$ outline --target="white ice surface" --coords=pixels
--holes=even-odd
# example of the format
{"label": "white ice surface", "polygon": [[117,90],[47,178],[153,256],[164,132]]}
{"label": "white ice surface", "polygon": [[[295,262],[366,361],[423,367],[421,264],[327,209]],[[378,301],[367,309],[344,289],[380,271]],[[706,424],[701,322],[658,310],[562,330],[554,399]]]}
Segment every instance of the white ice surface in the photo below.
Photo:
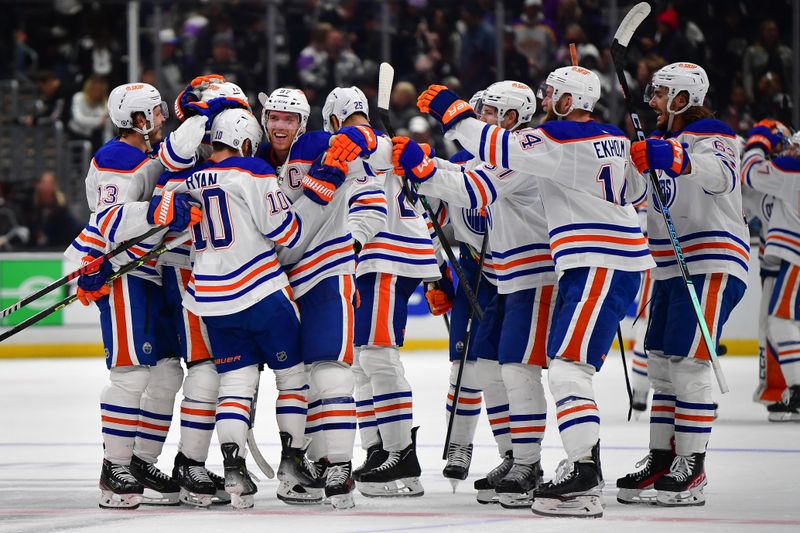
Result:
{"label": "white ice surface", "polygon": [[[470,477],[452,494],[449,483],[441,476],[441,450],[445,429],[443,405],[449,367],[444,352],[409,352],[402,355],[414,393],[414,422],[420,425],[418,451],[423,469],[424,497],[404,500],[375,500],[356,495],[356,509],[340,513],[328,507],[290,507],[275,499],[276,480],[261,480],[254,509],[241,511],[216,506],[208,510],[143,507],[135,511],[106,511],[97,508],[97,483],[102,457],[98,397],[108,377],[102,359],[0,361],[0,532],[72,531],[106,533],[119,531],[154,532],[277,532],[456,531],[513,532],[596,531],[650,533],[658,531],[800,531],[800,424],[769,424],[764,407],[750,402],[758,371],[756,358],[726,358],[723,363],[732,392],[720,398],[720,416],[714,425],[707,463],[708,482],[706,507],[675,509],[619,505],[615,499],[614,479],[628,472],[646,452],[648,430],[645,420],[626,422],[627,402],[619,357],[611,356],[595,381],[601,416],[602,461],[606,480],[604,518],[598,520],[552,519],[537,517],[528,510],[512,511],[476,504],[471,483],[495,465],[499,458],[484,415],[480,419]],[[274,417],[270,415],[275,396],[270,373],[264,373],[255,433],[263,453],[277,466],[279,443]],[[549,478],[563,455],[551,398],[543,456],[544,475]],[[170,472],[178,438],[177,412],[159,466]],[[221,473],[221,457],[215,438],[208,465]],[[363,452],[357,448],[354,463],[363,461]]]}

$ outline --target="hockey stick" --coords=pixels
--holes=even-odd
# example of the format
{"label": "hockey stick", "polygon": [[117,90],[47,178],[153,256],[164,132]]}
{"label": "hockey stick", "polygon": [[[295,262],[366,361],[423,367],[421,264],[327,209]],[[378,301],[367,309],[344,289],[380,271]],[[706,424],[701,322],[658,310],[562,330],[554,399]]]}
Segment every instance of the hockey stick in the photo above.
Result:
{"label": "hockey stick", "polygon": [[[464,367],[467,361],[473,322],[475,314],[471,308],[468,318],[465,337],[460,355],[460,365],[457,374],[456,382],[454,386],[453,401],[449,417],[442,459],[446,460],[455,418],[457,412]],[[488,245],[488,227],[485,227],[481,245],[481,249],[478,266],[477,278],[475,284],[475,291],[479,290],[482,278],[482,272]],[[455,348],[458,350],[458,342]]]}
{"label": "hockey stick", "polygon": [[[414,187],[415,196],[411,195],[409,183],[407,177],[403,176],[403,191],[409,201],[416,196],[419,198],[428,216],[444,250],[458,277],[459,284],[463,284],[464,291],[473,312],[482,320],[484,312],[481,310],[474,292],[467,279],[451,248],[450,244],[425,196],[417,194]],[[391,138],[396,134],[389,118],[389,105],[394,73],[393,67],[385,62],[380,64],[378,88],[378,111],[383,127]]]}
{"label": "hockey stick", "polygon": [[[711,362],[720,390],[723,394],[729,391],[728,385],[718,359],[715,344],[710,335],[686,262],[680,242],[661,187],[654,171],[650,169],[648,173],[651,187],[654,192],[655,206],[661,213],[670,236],[671,243],[693,306],[697,322],[701,330],[705,344],[710,356]],[[615,35],[611,48],[611,53],[617,76],[623,92],[624,101],[638,140],[643,142],[646,138],[641,122],[636,112],[633,108],[629,89],[623,68],[628,45],[631,38],[638,27],[650,12],[651,8],[647,2],[640,2],[629,11],[622,21]]]}
{"label": "hockey stick", "polygon": [[163,225],[152,229],[140,236],[127,241],[108,253],[98,257],[74,271],[51,283],[45,287],[25,297],[8,307],[2,310],[0,314],[0,319],[4,318],[17,311],[23,307],[71,281],[77,278],[81,275],[99,268],[102,263],[118,255],[157,233],[165,228]]}
{"label": "hockey stick", "polygon": [[273,469],[266,460],[257,445],[253,430],[255,422],[256,407],[258,396],[258,392],[260,381],[260,376],[261,368],[259,368],[259,384],[257,384],[251,406],[250,426],[247,437],[247,445],[253,457],[254,461],[262,472],[270,479],[275,478],[275,473]]}
{"label": "hockey stick", "polygon": [[629,407],[627,419],[630,422],[633,410],[633,395],[628,372],[624,342],[621,329],[618,325],[617,332],[617,336],[621,354],[627,392],[629,400]]}
{"label": "hockey stick", "polygon": [[[125,265],[109,277],[106,283],[108,285],[129,272],[160,256],[170,250],[185,242],[190,236],[188,232],[182,234],[175,239],[152,250],[145,255]],[[23,321],[11,329],[0,334],[0,342],[33,325],[54,313],[63,309],[74,302],[78,299],[77,294],[73,294],[58,302]],[[164,229],[159,226],[158,230]]]}

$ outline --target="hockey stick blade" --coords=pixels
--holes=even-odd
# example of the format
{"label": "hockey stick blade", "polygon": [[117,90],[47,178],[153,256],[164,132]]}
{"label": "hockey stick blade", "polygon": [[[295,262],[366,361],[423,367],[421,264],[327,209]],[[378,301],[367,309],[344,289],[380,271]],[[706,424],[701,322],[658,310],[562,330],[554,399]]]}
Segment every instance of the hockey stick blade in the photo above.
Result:
{"label": "hockey stick blade", "polygon": [[621,22],[614,36],[614,40],[624,47],[627,47],[634,33],[651,11],[651,6],[646,2],[640,2],[631,8]]}
{"label": "hockey stick blade", "polygon": [[389,63],[384,62],[380,64],[379,70],[378,87],[377,104],[379,109],[386,110],[388,111],[389,107],[394,75],[394,69]]}
{"label": "hockey stick blade", "polygon": [[247,445],[255,462],[261,471],[270,479],[275,478],[275,473],[273,469],[265,459],[262,454],[256,443],[253,431],[251,428],[248,432],[247,441]]}

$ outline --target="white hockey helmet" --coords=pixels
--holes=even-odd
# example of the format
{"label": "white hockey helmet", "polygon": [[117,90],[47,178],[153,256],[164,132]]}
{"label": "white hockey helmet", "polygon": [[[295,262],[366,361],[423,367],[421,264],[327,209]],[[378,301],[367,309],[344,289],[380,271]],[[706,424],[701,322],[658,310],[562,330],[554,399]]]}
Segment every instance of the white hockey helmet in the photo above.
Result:
{"label": "white hockey helmet", "polygon": [[294,113],[298,114],[300,126],[297,132],[297,136],[301,135],[305,132],[311,109],[307,99],[302,90],[291,88],[279,88],[271,92],[269,96],[262,92],[258,94],[259,101],[263,107],[261,117],[261,124],[265,132],[267,131],[267,116],[269,111],[276,111]]}
{"label": "white hockey helmet", "polygon": [[362,91],[357,87],[353,86],[348,88],[338,87],[332,90],[327,97],[322,109],[324,131],[331,133],[335,133],[333,126],[330,120],[330,116],[335,116],[339,119],[340,127],[347,118],[356,113],[363,113],[368,119],[369,115],[369,110],[367,98]]}
{"label": "white hockey helmet", "polygon": [[[681,114],[690,107],[703,105],[704,100],[709,88],[709,79],[704,69],[697,64],[681,62],[667,65],[655,72],[650,83],[646,86],[644,94],[645,102],[649,102],[652,98],[656,88],[663,87],[668,89],[667,109],[670,114]],[[688,92],[688,104],[683,109],[673,112],[671,108],[674,97],[684,91]]]}
{"label": "white hockey helmet", "polygon": [[508,129],[513,130],[522,124],[528,123],[532,119],[536,109],[536,100],[534,92],[529,86],[523,83],[511,80],[505,80],[490,85],[483,93],[481,100],[481,106],[491,106],[497,109],[498,126],[509,110],[517,110],[517,122]]}
{"label": "white hockey helmet", "polygon": [[[159,106],[165,119],[169,117],[168,106],[161,98],[159,91],[151,85],[144,83],[127,83],[113,89],[108,98],[107,105],[110,118],[115,126],[122,129],[131,129],[146,136],[155,128],[154,109]],[[149,125],[146,129],[136,128],[133,117],[133,113],[141,112]]]}
{"label": "white hockey helmet", "polygon": [[[560,116],[567,116],[574,108],[591,112],[600,97],[601,89],[600,79],[597,74],[590,70],[577,66],[568,66],[556,69],[548,75],[545,84],[553,89],[551,100],[554,112]],[[569,93],[572,97],[572,106],[563,114],[558,113],[555,105],[563,94]]]}
{"label": "white hockey helmet", "polygon": [[255,156],[262,139],[262,130],[257,120],[251,112],[243,109],[228,109],[223,111],[214,119],[211,130],[211,141],[222,143],[237,150],[243,156],[242,148],[245,140],[249,139],[252,147],[251,156]]}
{"label": "white hockey helmet", "polygon": [[482,100],[485,90],[480,90],[475,93],[472,96],[469,100],[469,104],[473,109],[478,116],[481,114]]}
{"label": "white hockey helmet", "polygon": [[212,83],[202,90],[200,95],[198,95],[201,101],[208,101],[215,98],[222,97],[235,98],[242,101],[243,104],[245,104],[247,109],[250,110],[249,100],[244,92],[237,84],[225,81],[227,82],[216,83]]}

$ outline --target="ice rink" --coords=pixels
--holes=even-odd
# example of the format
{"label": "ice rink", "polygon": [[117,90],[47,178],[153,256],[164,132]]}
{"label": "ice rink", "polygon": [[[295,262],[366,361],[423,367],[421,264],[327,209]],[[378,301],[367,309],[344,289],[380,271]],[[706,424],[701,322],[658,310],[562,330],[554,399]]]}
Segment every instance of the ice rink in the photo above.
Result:
{"label": "ice rink", "polygon": [[[647,452],[647,425],[645,420],[626,422],[627,400],[619,357],[611,355],[595,381],[602,420],[601,433],[606,509],[600,520],[544,519],[526,510],[509,511],[496,506],[482,506],[476,503],[471,483],[498,463],[498,455],[484,414],[479,424],[470,476],[454,495],[441,473],[444,462],[440,459],[445,430],[444,405],[449,364],[443,352],[404,352],[407,376],[414,389],[414,423],[420,425],[418,451],[423,470],[424,497],[404,500],[375,500],[356,495],[356,509],[339,513],[328,506],[290,507],[275,499],[277,480],[261,480],[254,508],[243,512],[216,506],[204,511],[185,507],[142,507],[134,511],[106,511],[97,508],[97,485],[102,457],[98,397],[108,378],[102,359],[0,360],[0,532],[76,531],[106,533],[110,531],[175,532],[272,531],[294,533],[300,532],[479,531],[602,531],[648,533],[659,531],[800,531],[800,424],[769,424],[764,407],[751,402],[757,374],[757,360],[750,357],[733,357],[722,360],[732,392],[718,399],[720,407],[709,447],[707,506],[677,509],[618,505],[613,481],[630,470]],[[271,412],[275,397],[271,373],[264,372],[255,432],[262,451],[276,468],[279,457],[279,440]],[[550,478],[563,455],[551,398],[543,454],[544,475]],[[170,472],[178,439],[178,424],[174,422],[159,467]],[[208,465],[221,474],[221,455],[215,438]],[[358,448],[353,462],[360,464],[364,453]]]}

